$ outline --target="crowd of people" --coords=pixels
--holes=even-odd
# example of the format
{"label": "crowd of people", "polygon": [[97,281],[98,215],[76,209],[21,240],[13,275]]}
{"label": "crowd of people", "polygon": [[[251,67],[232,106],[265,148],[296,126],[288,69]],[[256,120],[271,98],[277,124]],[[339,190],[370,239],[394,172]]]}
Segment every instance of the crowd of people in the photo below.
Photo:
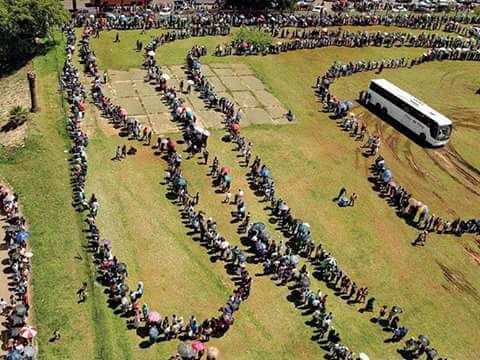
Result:
{"label": "crowd of people", "polygon": [[[332,313],[327,311],[326,304],[327,296],[310,289],[310,275],[306,266],[299,266],[299,255],[310,257],[315,248],[313,240],[310,234],[310,226],[300,220],[293,217],[290,209],[284,200],[275,197],[275,184],[269,169],[266,165],[261,163],[260,157],[256,157],[251,165],[250,180],[265,199],[272,204],[272,213],[279,218],[283,228],[293,236],[284,245],[281,241],[277,244],[267,233],[265,225],[261,223],[254,223],[249,227],[250,215],[246,210],[246,206],[240,191],[236,194],[234,201],[238,211],[232,213],[237,220],[242,222],[239,227],[243,231],[247,230],[247,237],[251,252],[255,254],[255,260],[263,263],[265,274],[273,275],[282,285],[293,285],[293,292],[297,306],[313,312],[312,325],[315,329],[319,339],[329,350],[333,358],[340,359],[353,359],[354,353],[345,346],[340,343],[341,339],[338,332],[331,325],[333,318]],[[248,166],[253,146],[251,142],[240,135],[241,112],[235,110],[234,104],[230,103],[225,108],[219,98],[213,105],[225,115],[225,125],[228,131],[226,138],[237,144],[237,150],[242,154],[243,164]],[[195,88],[202,96],[209,106],[212,106],[211,97],[218,98],[207,78],[201,71],[201,66],[195,65],[199,60],[194,57],[191,51],[187,54],[186,60],[190,75],[195,80]],[[230,202],[230,184],[228,183],[229,173],[228,167],[221,167],[217,160],[213,159],[211,175],[214,179],[214,185],[221,186],[221,191],[227,194],[226,201]],[[311,302],[307,303],[307,297]]]}
{"label": "crowd of people", "polygon": [[8,255],[5,272],[9,280],[1,286],[7,286],[10,294],[9,299],[0,298],[0,314],[6,318],[4,324],[6,328],[2,336],[4,342],[2,347],[6,352],[6,358],[15,358],[29,360],[36,358],[36,348],[33,341],[37,334],[37,330],[29,324],[30,295],[29,282],[31,271],[31,261],[33,254],[29,249],[28,242],[29,235],[26,225],[26,221],[20,211],[17,194],[12,192],[4,186],[0,186],[0,209],[5,221],[4,229],[5,233],[4,242]]}
{"label": "crowd of people", "polygon": [[439,30],[446,26],[453,31],[463,24],[480,24],[480,18],[476,15],[463,13],[434,15],[428,14],[404,14],[386,13],[374,15],[367,13],[358,13],[352,14],[330,11],[324,11],[318,14],[282,13],[270,12],[266,14],[215,11],[207,12],[198,11],[192,14],[176,14],[165,12],[163,8],[155,5],[146,7],[133,5],[114,8],[112,12],[93,14],[78,12],[74,16],[76,26],[100,26],[107,29],[135,29],[164,28],[183,29],[200,24],[205,24],[209,26],[214,24],[235,27],[247,26],[262,27],[269,29],[291,27],[305,28],[310,27],[341,26],[349,25],[358,26],[367,26],[380,25],[405,27],[418,29]]}
{"label": "crowd of people", "polygon": [[421,33],[417,35],[405,32],[382,32],[378,31],[370,32],[366,30],[360,31],[349,31],[340,29],[334,30],[324,29],[303,30],[293,29],[294,30],[284,29],[274,34],[283,39],[289,39],[270,44],[255,44],[243,39],[236,39],[230,44],[216,46],[215,55],[220,56],[233,55],[263,55],[278,54],[290,51],[305,49],[310,49],[334,46],[355,48],[366,47],[398,47],[402,46],[411,47],[418,47],[432,49],[446,49],[443,51],[458,51],[471,53],[472,61],[474,58],[479,59],[478,52],[480,48],[480,43],[473,37],[464,38],[455,36]]}
{"label": "crowd of people", "polygon": [[174,30],[175,33],[182,33],[190,35],[188,36],[225,35],[230,33],[231,24],[227,22],[224,17],[208,15],[204,16],[197,15],[191,16],[164,16],[151,9],[136,6],[134,11],[124,11],[115,16],[113,13],[92,14],[78,13],[75,18],[75,22],[76,26],[92,27],[94,34],[98,34],[103,30],[120,30],[139,29],[143,31],[150,29],[157,29],[162,28]]}
{"label": "crowd of people", "polygon": [[[326,341],[333,357],[339,359],[352,359],[352,352],[341,343],[339,335],[331,325],[333,315],[327,312],[326,304],[327,296],[310,289],[310,275],[305,265],[299,266],[299,255],[307,258],[312,264],[322,280],[338,289],[338,294],[355,303],[364,303],[366,312],[374,310],[375,297],[367,298],[369,288],[357,286],[336,263],[336,259],[319,245],[315,247],[308,224],[294,218],[286,202],[275,196],[275,184],[268,168],[257,155],[251,167],[250,179],[265,199],[271,203],[272,212],[289,238],[285,244],[276,244],[257,222],[248,229],[249,248],[264,265],[265,273],[271,274],[283,284],[292,283],[299,306],[304,306],[313,313],[312,323],[322,338],[327,334]],[[195,320],[179,327],[191,338],[205,340],[214,332],[226,330],[233,319],[232,314],[249,294],[251,279],[245,267],[245,256],[241,250],[230,245],[216,230],[216,224],[201,211],[196,211],[195,207],[198,203],[198,194],[191,196],[181,169],[182,157],[176,150],[174,141],[159,138],[158,149],[165,154],[168,162],[167,181],[172,192],[183,207],[182,214],[208,248],[231,266],[238,277],[237,288],[218,318],[207,319],[201,325]],[[139,283],[137,289],[129,294],[125,279],[127,274],[125,265],[112,256],[109,240],[100,241],[98,229],[95,224],[95,217],[100,205],[94,195],[86,202],[82,186],[75,192],[80,204],[90,212],[87,220],[93,240],[92,244],[105,284],[110,287],[111,300],[135,318],[134,324],[139,325],[144,320],[152,343],[163,335],[166,339],[174,324],[178,325],[179,318],[175,315],[171,325],[167,318],[151,323],[148,319],[148,306],[139,307],[139,300],[143,293],[143,284]],[[209,106],[223,112],[229,140],[235,142],[244,162],[248,167],[252,154],[252,143],[240,135],[241,114],[229,99],[217,96],[214,87],[202,73],[198,58],[204,53],[193,47],[187,56],[187,63],[193,84]],[[360,71],[407,66],[409,61],[403,58],[386,61],[352,63],[339,67],[337,63],[317,83],[317,88],[329,110],[334,109],[338,116],[342,118],[344,128],[356,135],[363,137],[367,131],[361,124],[345,120],[347,108],[339,110],[341,103],[329,91],[329,85],[334,79]],[[71,132],[75,145],[72,151],[75,168],[81,179],[86,175],[86,156],[84,149],[88,141],[79,126],[83,115],[85,92],[78,79],[78,74],[70,62],[63,74],[75,74],[63,78],[72,106]],[[163,86],[164,99],[171,107],[174,118],[182,127],[189,152],[207,154],[204,162],[208,164],[207,131],[197,126],[195,113],[184,104],[180,96],[182,92],[175,88]],[[88,73],[95,77],[92,93],[96,102],[108,117],[139,139],[139,134],[143,133],[141,124],[128,125],[129,119],[120,106],[112,104],[102,93],[100,79],[93,52],[89,50],[88,39],[96,31],[85,31],[80,52]],[[469,46],[464,41],[448,37],[438,40],[431,36],[412,36],[381,34],[366,35],[362,34],[358,44],[384,46],[391,46],[396,41],[404,41],[412,46],[420,46],[462,41],[461,45]],[[411,65],[432,60],[451,59],[478,60],[476,48],[465,51],[446,49],[442,46],[428,51],[417,59],[412,60]],[[392,310],[387,322],[389,328],[393,333],[392,339],[397,342],[406,335],[409,329],[400,325],[398,315]],[[228,194],[231,186],[227,173],[219,169],[218,163],[211,169],[223,191]],[[162,73],[153,56],[147,54],[145,63],[149,77],[153,74],[160,80]],[[412,338],[403,350],[424,353],[433,349]],[[422,23],[419,17],[414,17],[405,23],[409,27],[434,28],[444,21]],[[177,39],[169,36],[146,47],[146,51],[154,51],[159,44]],[[240,202],[237,211],[243,220],[248,219],[244,202]],[[70,41],[67,50],[67,63],[73,52],[74,46]],[[370,135],[367,141],[373,144],[378,143]],[[377,154],[378,148],[374,151],[376,145],[372,145],[372,154]],[[312,36],[310,32],[304,32],[306,37]],[[340,31],[338,36],[343,37],[345,33]]]}
{"label": "crowd of people", "polygon": [[[316,247],[310,233],[310,226],[293,216],[291,209],[284,200],[275,196],[275,183],[267,165],[261,161],[260,157],[256,156],[251,166],[249,180],[258,195],[271,204],[272,213],[284,233],[288,238],[284,245],[281,241],[278,245],[266,232],[263,223],[253,223],[248,231],[250,249],[256,256],[257,261],[263,261],[265,273],[271,274],[282,284],[293,283],[298,306],[304,306],[313,312],[312,324],[316,325],[320,340],[327,334],[326,341],[333,357],[339,359],[348,359],[353,354],[348,348],[341,344],[339,334],[331,326],[332,314],[327,312],[325,307],[327,296],[320,293],[316,293],[310,289],[309,273],[306,267],[298,265],[299,256],[306,258],[313,266],[317,277],[335,290],[337,295],[353,304],[359,303],[365,304],[361,311],[373,312],[376,300],[373,296],[368,297],[368,287],[358,286],[337,263],[336,259],[319,244]],[[228,134],[226,138],[237,145],[236,150],[240,152],[243,165],[249,164],[253,146],[251,142],[240,134],[241,114],[228,99],[218,98],[214,87],[202,73],[199,59],[195,58],[190,50],[186,58],[188,68],[195,83],[195,87],[208,106],[225,113],[225,124]],[[387,317],[383,319],[388,307],[384,305],[380,310],[380,315],[375,319],[384,329],[392,332],[391,342],[400,342],[408,333],[408,327],[400,324],[401,309],[397,306],[392,307]],[[408,354],[428,354],[434,359],[437,353],[435,349],[412,338],[404,350],[413,351]],[[372,155],[377,155],[379,146],[379,136],[369,135],[365,146],[372,149]],[[344,125],[346,129],[359,136],[366,132],[366,125],[352,123]],[[212,167],[220,180],[225,176],[217,164]],[[327,84],[330,76],[319,77],[316,85]],[[241,206],[245,206],[244,202],[240,202]],[[224,107],[225,100],[228,106]]]}
{"label": "crowd of people", "polygon": [[[174,194],[183,207],[182,216],[189,219],[189,227],[200,233],[201,240],[209,250],[213,250],[232,272],[237,286],[225,305],[220,308],[218,316],[199,321],[192,315],[187,323],[179,315],[161,317],[158,312],[149,310],[148,305],[140,302],[144,292],[144,284],[140,281],[135,289],[130,290],[126,282],[128,276],[127,265],[121,262],[113,255],[111,241],[101,238],[96,219],[100,205],[94,193],[87,201],[84,187],[88,168],[86,150],[88,138],[80,128],[85,112],[86,91],[80,81],[80,76],[72,61],[76,41],[74,31],[69,28],[67,32],[66,60],[63,71],[62,82],[65,93],[71,107],[71,115],[67,125],[73,143],[71,154],[74,205],[80,211],[87,210],[86,222],[88,227],[90,249],[93,253],[102,284],[107,287],[109,296],[109,306],[120,309],[119,313],[127,318],[131,328],[138,328],[148,335],[148,343],[179,338],[193,340],[200,342],[208,341],[211,336],[222,336],[234,322],[233,313],[239,309],[240,303],[250,295],[251,279],[245,267],[245,256],[238,248],[229,246],[227,241],[217,232],[215,222],[201,211],[196,212],[194,207],[198,204],[199,194],[193,197],[188,194],[186,183],[181,171],[181,155],[175,151],[176,144],[174,140],[159,138],[155,148],[167,157],[168,163],[167,179],[170,191]],[[88,75],[94,78],[91,91],[95,103],[102,111],[104,116],[112,120],[115,126],[128,133],[132,139],[145,140],[140,134],[145,134],[144,127],[138,122],[133,122],[122,109],[103,95],[100,77],[95,57],[89,46],[89,40],[93,32],[86,28],[79,43],[79,55]],[[184,136],[191,145],[195,142],[205,153],[207,135],[192,123],[188,123],[190,111],[178,112],[177,99],[168,89],[164,93],[165,99],[172,107],[173,113],[179,115],[174,118],[183,124]],[[80,302],[86,301],[88,284],[84,284],[77,293]],[[187,359],[199,357],[205,351],[195,350],[201,348],[192,344],[192,357],[181,357]],[[212,354],[208,359],[215,359]]]}
{"label": "crowd of people", "polygon": [[[412,67],[429,61],[449,59],[454,60],[480,60],[480,53],[476,50],[471,50],[464,52],[459,49],[449,53],[440,48],[428,51],[419,57],[411,60],[406,58],[375,60],[351,62],[347,64],[336,62],[329,68],[325,74],[318,76],[315,85],[316,92],[323,103],[324,111],[333,112],[335,117],[339,120],[340,127],[350,134],[355,140],[366,141],[361,147],[365,149],[364,154],[368,156],[378,155],[381,142],[379,135],[370,133],[366,123],[357,117],[353,112],[349,112],[353,104],[349,101],[340,101],[330,90],[330,86],[336,79],[367,71],[375,71],[380,74],[384,69],[394,69]],[[387,199],[392,201],[393,205],[398,208],[400,214],[406,218],[409,224],[413,225],[419,229],[429,232],[434,231],[438,233],[453,233],[459,235],[466,233],[478,233],[480,229],[480,219],[473,219],[463,220],[459,218],[452,220],[447,220],[430,212],[429,208],[421,202],[413,198],[411,194],[403,187],[394,182],[392,173],[385,163],[383,157],[378,156],[372,168],[374,172],[379,191],[385,194]],[[360,102],[368,106],[367,94],[364,90],[359,97]]]}
{"label": "crowd of people", "polygon": [[399,213],[411,224],[417,228],[429,232],[433,232],[447,234],[455,234],[459,236],[466,233],[473,233],[480,234],[480,219],[472,219],[464,220],[457,218],[453,220],[449,219],[445,219],[432,213],[427,205],[415,199],[410,192],[400,185],[395,182],[392,172],[385,161],[383,157],[379,155],[372,166],[372,170],[375,177],[378,189],[392,205],[396,207]]}

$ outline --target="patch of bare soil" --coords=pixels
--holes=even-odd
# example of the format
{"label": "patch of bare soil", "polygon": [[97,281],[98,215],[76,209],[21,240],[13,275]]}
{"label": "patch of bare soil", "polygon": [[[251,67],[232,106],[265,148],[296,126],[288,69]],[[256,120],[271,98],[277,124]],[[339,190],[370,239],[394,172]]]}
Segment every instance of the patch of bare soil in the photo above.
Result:
{"label": "patch of bare soil", "polygon": [[450,290],[454,290],[459,291],[466,294],[473,298],[476,302],[480,304],[480,296],[477,289],[466,279],[464,274],[459,271],[454,270],[441,263],[437,261],[437,263],[440,267],[446,280],[447,280],[450,286],[444,286],[445,289]]}
{"label": "patch of bare soil", "polygon": [[[13,74],[0,78],[0,87],[2,91],[0,98],[0,129],[8,122],[8,115],[11,109],[16,106],[21,106],[28,109],[30,106],[30,98],[26,73],[32,69],[32,64],[28,64]],[[14,148],[22,146],[24,144],[27,132],[27,123],[15,128],[16,129],[0,131],[0,145],[9,148]]]}

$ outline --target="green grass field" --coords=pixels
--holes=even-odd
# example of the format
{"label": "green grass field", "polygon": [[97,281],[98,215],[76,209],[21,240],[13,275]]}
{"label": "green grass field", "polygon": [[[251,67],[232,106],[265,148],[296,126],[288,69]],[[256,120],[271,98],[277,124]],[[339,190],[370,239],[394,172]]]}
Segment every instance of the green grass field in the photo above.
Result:
{"label": "green grass field", "polygon": [[[326,48],[265,57],[204,58],[204,62],[242,62],[248,64],[276,97],[297,115],[298,124],[282,126],[252,126],[243,131],[253,142],[255,152],[270,165],[277,183],[277,190],[298,216],[312,225],[314,237],[336,256],[340,264],[358,284],[367,286],[379,304],[397,304],[405,310],[401,319],[410,329],[409,336],[428,335],[441,354],[453,359],[476,359],[480,355],[474,334],[480,333],[480,264],[466,249],[479,250],[472,236],[457,237],[441,235],[432,235],[426,247],[417,250],[410,245],[416,234],[371,188],[368,170],[371,161],[361,155],[359,144],[350,139],[321,110],[312,88],[317,75],[324,73],[333,61],[416,56],[424,50],[401,48],[390,49],[376,48],[360,49]],[[81,219],[72,209],[65,150],[69,144],[64,130],[64,109],[57,90],[56,70],[61,64],[62,46],[33,62],[39,78],[41,113],[35,117],[26,148],[0,164],[0,172],[18,192],[31,228],[35,256],[33,281],[36,322],[40,331],[39,343],[43,358],[165,359],[174,353],[176,342],[161,343],[146,349],[140,348],[141,339],[107,308],[104,290],[93,282],[94,275],[89,256],[83,249],[85,241]],[[143,147],[136,156],[120,163],[110,161],[117,145],[124,143],[90,105],[86,122],[90,133],[88,190],[96,192],[101,204],[99,223],[105,237],[112,241],[116,255],[129,265],[130,285],[141,279],[145,284],[145,301],[163,315],[180,314],[185,317],[214,315],[234,287],[220,263],[211,263],[204,249],[190,238],[180,220],[178,208],[165,197],[165,186],[161,185],[165,163]],[[478,63],[444,62],[394,71],[383,71],[382,76],[398,84],[454,120],[455,130],[450,146],[439,150],[425,150],[385,123],[360,108],[371,127],[383,135],[382,152],[398,180],[438,214],[464,217],[478,216],[478,196],[468,189],[478,190],[478,184],[456,167],[463,165],[450,155],[454,151],[465,161],[478,169],[480,165],[478,140],[480,99],[474,93],[478,85],[473,75],[478,71]],[[222,359],[315,359],[325,354],[319,345],[310,339],[314,331],[304,322],[310,320],[285,299],[289,292],[265,277],[255,277],[251,296],[237,314],[235,324],[223,338],[211,342],[222,351]],[[329,294],[328,308],[334,313],[334,327],[340,331],[344,343],[352,349],[368,353],[372,359],[396,359],[398,345],[383,343],[391,335],[369,321],[370,316],[336,298],[324,284],[314,280],[313,286]],[[217,221],[220,230],[234,245],[240,242],[222,196],[214,192],[205,167],[190,159],[184,164],[191,191],[200,191],[200,206]],[[121,32],[121,44],[113,44],[114,32],[106,33],[92,43],[102,69],[126,69],[139,66],[143,57],[132,49],[139,34],[135,32]],[[225,37],[184,39],[157,50],[159,64],[183,64],[186,51],[195,44],[206,45],[211,53],[216,43],[227,42]],[[211,156],[218,155],[220,163],[232,167],[235,187],[247,190],[245,169],[240,167],[231,146],[220,141],[223,131],[215,131],[209,142]],[[354,99],[376,74],[364,73],[341,79],[334,84],[333,91],[342,98]],[[355,208],[339,209],[331,200],[342,185],[360,195]],[[268,222],[268,214],[249,189],[245,200],[253,219]],[[75,290],[88,277],[92,286],[87,304],[76,305]],[[59,344],[49,344],[48,339],[55,327],[60,327],[63,338]],[[261,267],[249,266],[250,274],[261,272]],[[281,235],[270,226],[275,238],[281,240]],[[145,44],[152,34],[142,35]]]}

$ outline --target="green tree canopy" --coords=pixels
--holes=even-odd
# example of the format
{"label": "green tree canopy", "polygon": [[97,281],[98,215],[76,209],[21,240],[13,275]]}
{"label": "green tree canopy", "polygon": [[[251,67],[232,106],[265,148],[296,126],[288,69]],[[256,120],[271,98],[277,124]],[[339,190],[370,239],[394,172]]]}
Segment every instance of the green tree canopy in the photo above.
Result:
{"label": "green tree canopy", "polygon": [[68,18],[68,14],[64,8],[62,1],[54,0],[0,0],[0,71],[4,71],[10,67],[16,65],[35,53],[38,45],[35,40],[45,38],[52,27],[62,25]]}

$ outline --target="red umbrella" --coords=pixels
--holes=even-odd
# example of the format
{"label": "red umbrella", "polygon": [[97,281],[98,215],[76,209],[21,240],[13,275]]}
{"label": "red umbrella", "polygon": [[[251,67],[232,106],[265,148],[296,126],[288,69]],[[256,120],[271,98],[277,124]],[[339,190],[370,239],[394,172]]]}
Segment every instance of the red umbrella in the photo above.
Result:
{"label": "red umbrella", "polygon": [[203,351],[205,348],[205,346],[203,342],[197,340],[197,341],[192,342],[191,346],[196,352]]}
{"label": "red umbrella", "polygon": [[28,325],[20,329],[19,333],[19,337],[20,336],[26,339],[31,339],[37,335],[37,331],[35,327]]}
{"label": "red umbrella", "polygon": [[127,116],[128,114],[127,110],[125,108],[121,108],[120,111],[120,115],[123,116]]}
{"label": "red umbrella", "polygon": [[231,125],[231,128],[233,132],[238,133],[240,130],[240,125],[237,123],[235,123]]}
{"label": "red umbrella", "polygon": [[222,175],[229,174],[231,171],[231,169],[227,167],[222,167],[221,169],[221,173]]}
{"label": "red umbrella", "polygon": [[149,312],[147,317],[149,322],[155,323],[160,321],[161,317],[159,313],[155,311],[151,311],[153,312]]}
{"label": "red umbrella", "polygon": [[86,107],[86,104],[83,102],[82,101],[79,105],[80,112],[81,110],[82,112],[85,111]]}

